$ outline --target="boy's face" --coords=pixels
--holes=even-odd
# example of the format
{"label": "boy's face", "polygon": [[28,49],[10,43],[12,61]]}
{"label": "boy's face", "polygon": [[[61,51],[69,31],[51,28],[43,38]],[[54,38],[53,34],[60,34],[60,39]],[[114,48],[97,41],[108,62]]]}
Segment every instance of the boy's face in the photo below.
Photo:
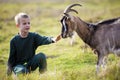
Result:
{"label": "boy's face", "polygon": [[18,26],[21,32],[29,32],[30,28],[30,19],[28,18],[20,18],[19,23],[17,26]]}

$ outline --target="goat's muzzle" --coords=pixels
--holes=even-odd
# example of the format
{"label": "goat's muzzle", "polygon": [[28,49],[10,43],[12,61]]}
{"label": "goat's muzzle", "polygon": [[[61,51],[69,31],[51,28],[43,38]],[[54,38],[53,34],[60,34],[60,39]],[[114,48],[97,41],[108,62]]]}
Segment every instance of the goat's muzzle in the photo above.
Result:
{"label": "goat's muzzle", "polygon": [[62,38],[66,38],[71,37],[75,34],[73,32],[69,33],[64,32],[61,34]]}
{"label": "goat's muzzle", "polygon": [[62,38],[67,38],[68,37],[66,33],[65,32],[61,34]]}

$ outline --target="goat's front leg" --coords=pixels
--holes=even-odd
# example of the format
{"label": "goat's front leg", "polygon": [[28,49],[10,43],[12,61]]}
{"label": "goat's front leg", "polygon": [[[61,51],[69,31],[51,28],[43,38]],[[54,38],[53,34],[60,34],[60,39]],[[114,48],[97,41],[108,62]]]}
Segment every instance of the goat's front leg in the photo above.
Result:
{"label": "goat's front leg", "polygon": [[96,72],[98,75],[101,65],[103,64],[103,60],[104,56],[100,53],[96,54],[98,55],[98,59],[96,68]]}

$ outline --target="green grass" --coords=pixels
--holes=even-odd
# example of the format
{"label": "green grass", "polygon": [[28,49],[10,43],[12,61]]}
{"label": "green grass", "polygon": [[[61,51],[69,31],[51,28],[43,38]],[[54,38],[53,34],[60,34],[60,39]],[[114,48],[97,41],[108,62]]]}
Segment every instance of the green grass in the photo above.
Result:
{"label": "green grass", "polygon": [[[9,3],[11,2],[5,3],[0,3],[0,8],[1,6],[0,12],[1,16],[0,17],[0,71],[1,75],[0,76],[0,80],[13,80],[14,76],[15,75],[13,75],[9,77],[6,76],[6,66],[9,54],[9,44],[10,40],[14,35],[18,33],[18,29],[15,26],[14,20],[14,16],[19,12],[28,12],[31,17],[31,31],[40,33],[41,35],[50,36],[56,36],[61,33],[61,28],[60,19],[65,8],[70,4],[75,3],[79,3],[83,5],[82,7],[77,7],[76,5],[75,9],[80,13],[76,15],[77,14],[71,13],[71,14],[78,16],[83,20],[89,22],[97,22],[103,20],[120,16],[120,4],[119,6],[120,1],[118,0],[83,0],[79,1],[75,0],[74,1],[70,0],[66,0],[62,2],[62,0],[53,1],[49,1],[49,0],[45,2],[42,0],[39,2],[35,2],[31,0],[30,4],[25,2],[18,3],[13,0],[9,0],[15,2],[13,3]],[[97,60],[97,55],[93,54],[92,50],[90,48],[86,49],[84,53],[82,46],[84,46],[84,44],[81,39],[77,36],[76,37],[76,44],[72,46],[70,44],[70,39],[61,39],[59,42],[52,44],[38,47],[36,53],[40,52],[44,52],[48,57],[47,59],[48,67],[48,71],[43,74],[39,74],[38,70],[37,70],[30,74],[26,75],[20,75],[18,76],[19,80],[118,80],[120,79],[119,74],[120,76],[119,58],[115,57],[114,55],[110,55],[108,61],[108,67],[106,71],[102,70],[101,71],[99,75],[96,75],[95,71],[95,67]]]}

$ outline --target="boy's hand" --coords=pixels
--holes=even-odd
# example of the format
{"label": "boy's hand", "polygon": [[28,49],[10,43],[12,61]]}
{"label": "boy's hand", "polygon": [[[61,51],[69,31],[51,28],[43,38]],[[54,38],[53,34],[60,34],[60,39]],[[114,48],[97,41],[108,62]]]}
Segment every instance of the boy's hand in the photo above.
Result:
{"label": "boy's hand", "polygon": [[10,67],[8,67],[7,70],[7,74],[8,76],[12,74],[12,71]]}

